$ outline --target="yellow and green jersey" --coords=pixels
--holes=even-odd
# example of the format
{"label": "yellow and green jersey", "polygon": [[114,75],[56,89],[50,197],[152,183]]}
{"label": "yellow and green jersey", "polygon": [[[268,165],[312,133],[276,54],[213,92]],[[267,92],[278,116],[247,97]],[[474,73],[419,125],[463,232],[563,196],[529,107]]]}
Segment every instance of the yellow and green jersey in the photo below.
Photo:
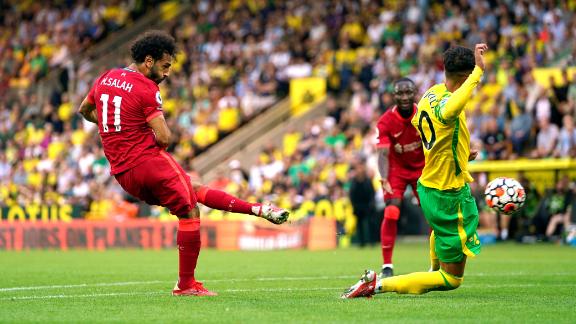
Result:
{"label": "yellow and green jersey", "polygon": [[419,181],[423,186],[440,190],[458,189],[473,180],[468,170],[468,159],[470,152],[470,135],[467,127],[464,109],[471,96],[473,91],[478,84],[483,73],[482,69],[477,66],[463,84],[453,93],[449,92],[444,84],[436,84],[426,92],[418,104],[418,110],[411,122],[418,130],[422,140],[425,158],[425,165]]}

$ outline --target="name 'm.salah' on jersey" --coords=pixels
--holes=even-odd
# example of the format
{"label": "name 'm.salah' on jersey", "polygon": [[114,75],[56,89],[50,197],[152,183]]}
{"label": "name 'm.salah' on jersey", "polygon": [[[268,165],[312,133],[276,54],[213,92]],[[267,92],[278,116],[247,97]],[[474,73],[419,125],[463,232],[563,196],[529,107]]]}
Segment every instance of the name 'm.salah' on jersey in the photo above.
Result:
{"label": "name 'm.salah' on jersey", "polygon": [[[390,170],[421,170],[424,166],[424,156],[420,136],[418,132],[411,123],[412,117],[404,118],[399,113],[398,108],[394,106],[383,114],[379,119],[377,123],[378,135],[378,148],[389,147]],[[414,116],[417,110],[416,104],[414,105],[412,115]]]}
{"label": "name 'm.salah' on jersey", "polygon": [[98,78],[88,94],[87,101],[96,106],[99,134],[101,138],[105,155],[111,165],[111,174],[115,175],[130,169],[152,157],[158,155],[161,149],[157,144],[153,130],[149,127],[148,122],[162,113],[162,101],[159,90],[158,85],[139,72],[126,68],[115,68],[107,71]]}

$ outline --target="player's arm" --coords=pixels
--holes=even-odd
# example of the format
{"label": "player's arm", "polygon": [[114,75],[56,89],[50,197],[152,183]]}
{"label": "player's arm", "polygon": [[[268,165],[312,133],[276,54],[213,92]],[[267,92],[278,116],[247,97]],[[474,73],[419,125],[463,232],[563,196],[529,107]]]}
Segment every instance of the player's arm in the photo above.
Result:
{"label": "player's arm", "polygon": [[168,126],[162,113],[160,112],[152,118],[147,121],[149,126],[152,128],[155,134],[157,144],[163,149],[169,146],[171,142],[171,132]]}
{"label": "player's arm", "polygon": [[380,175],[382,179],[387,179],[388,177],[389,163],[388,157],[389,153],[389,148],[387,147],[382,147],[378,149],[378,167]]}
{"label": "player's arm", "polygon": [[453,120],[458,117],[465,107],[471,96],[473,91],[479,83],[485,69],[483,55],[487,49],[487,45],[483,44],[477,44],[475,48],[475,63],[476,65],[473,71],[459,88],[453,92],[449,99],[444,103],[440,102],[441,113],[444,120]]}
{"label": "player's arm", "polygon": [[378,156],[378,167],[381,179],[382,188],[387,192],[391,193],[392,191],[390,184],[388,180],[389,164],[389,153],[391,145],[390,137],[387,129],[387,125],[382,119],[386,117],[381,117],[377,124],[378,142],[377,146]]}
{"label": "player's arm", "polygon": [[390,184],[388,180],[389,164],[389,147],[380,147],[378,150],[378,167],[381,178],[381,181],[383,189],[387,192],[392,192]]}
{"label": "player's arm", "polygon": [[92,102],[90,101],[88,97],[86,97],[82,102],[78,110],[81,115],[83,116],[83,118],[90,122],[97,124],[98,122],[96,110],[96,105]]}

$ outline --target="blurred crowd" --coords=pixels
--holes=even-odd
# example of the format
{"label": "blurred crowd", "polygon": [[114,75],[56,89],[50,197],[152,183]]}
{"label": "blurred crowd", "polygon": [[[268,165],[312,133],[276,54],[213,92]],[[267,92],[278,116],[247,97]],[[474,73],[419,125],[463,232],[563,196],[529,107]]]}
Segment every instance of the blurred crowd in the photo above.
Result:
{"label": "blurred crowd", "polygon": [[[330,95],[328,116],[309,122],[304,132],[288,130],[281,146],[267,145],[255,165],[248,170],[233,169],[235,175],[220,183],[242,197],[260,197],[294,208],[306,200],[345,198],[356,165],[368,163],[367,174],[372,177],[375,169],[375,120],[392,104],[391,85],[395,79],[405,76],[415,80],[420,95],[433,84],[443,81],[442,52],[452,44],[470,46],[483,41],[489,44],[488,65],[482,87],[471,104],[468,118],[473,142],[481,151],[480,159],[576,157],[576,131],[573,124],[576,113],[576,76],[563,67],[576,66],[576,3],[572,1],[458,1],[440,2],[424,0],[398,1],[293,1],[199,1],[186,13],[165,25],[181,47],[171,77],[161,87],[167,119],[176,137],[169,150],[192,173],[192,158],[286,95],[292,78],[314,76],[326,78]],[[69,91],[62,90],[44,99],[28,92],[9,101],[0,98],[0,204],[61,201],[82,205],[90,217],[103,218],[122,201],[122,191],[108,175],[109,167],[99,146],[94,127],[81,121],[74,111],[97,75],[73,69],[61,78],[77,82]],[[104,37],[101,31],[119,28],[131,20],[134,2],[117,1],[108,6],[79,1],[65,8],[37,3],[27,5],[7,5],[2,11],[0,92],[35,82],[60,62],[57,57],[77,54]],[[537,83],[533,76],[534,67],[561,66],[564,72],[547,86]],[[119,57],[116,66],[128,63],[127,57]],[[96,67],[97,72],[109,67]],[[20,32],[8,35],[15,28]]]}
{"label": "blurred crowd", "polygon": [[75,56],[84,54],[89,48],[111,34],[121,29],[139,17],[155,3],[148,4],[143,1],[107,1],[103,2],[85,1],[53,1],[43,2],[10,0],[0,2],[0,96],[5,96],[10,89],[25,89],[33,87],[35,83],[44,78],[48,73],[62,69],[73,71],[72,61]]}
{"label": "blurred crowd", "polygon": [[[159,1],[52,1],[46,2],[24,1],[1,1],[0,6],[0,206],[36,204],[65,204],[77,205],[84,212],[90,209],[91,202],[98,199],[106,189],[102,184],[106,183],[108,164],[97,144],[92,130],[83,128],[75,111],[80,96],[68,93],[69,80],[75,77],[74,59],[89,52],[92,47],[139,18]],[[37,91],[37,84],[47,80],[57,82],[54,92],[41,97]],[[109,197],[118,197],[112,193]],[[94,197],[87,197],[94,192]]]}
{"label": "blurred crowd", "polygon": [[517,213],[512,216],[508,216],[496,213],[487,206],[484,197],[484,188],[487,180],[484,174],[476,174],[476,181],[471,186],[471,191],[476,200],[478,206],[480,219],[479,229],[480,235],[496,240],[504,240],[511,239],[524,243],[533,243],[539,241],[576,244],[576,179],[572,179],[566,174],[560,177],[554,186],[540,192],[535,188],[534,184],[526,176],[524,172],[519,172],[517,179],[526,190],[526,200],[523,208]]}

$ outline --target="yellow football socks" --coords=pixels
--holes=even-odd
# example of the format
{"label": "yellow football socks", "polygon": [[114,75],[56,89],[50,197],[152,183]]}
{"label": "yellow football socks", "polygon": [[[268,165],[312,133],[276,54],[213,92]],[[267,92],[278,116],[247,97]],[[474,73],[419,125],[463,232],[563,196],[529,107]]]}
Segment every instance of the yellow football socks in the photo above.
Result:
{"label": "yellow football socks", "polygon": [[376,293],[395,292],[402,294],[423,294],[430,291],[451,290],[458,288],[461,284],[464,278],[451,275],[440,268],[439,260],[435,250],[435,238],[433,230],[430,235],[429,245],[430,249],[430,266],[431,268],[429,272],[419,272],[379,279],[376,286]]}
{"label": "yellow football socks", "polygon": [[430,235],[429,243],[430,249],[430,271],[436,271],[440,269],[440,266],[438,256],[436,255],[435,248],[435,240],[434,231],[432,231]]}
{"label": "yellow football socks", "polygon": [[425,272],[418,272],[397,276],[380,279],[377,280],[376,293],[395,292],[402,294],[423,294],[430,291],[447,290],[452,290],[457,288],[461,285],[463,278],[451,275],[440,269],[439,271]]}

